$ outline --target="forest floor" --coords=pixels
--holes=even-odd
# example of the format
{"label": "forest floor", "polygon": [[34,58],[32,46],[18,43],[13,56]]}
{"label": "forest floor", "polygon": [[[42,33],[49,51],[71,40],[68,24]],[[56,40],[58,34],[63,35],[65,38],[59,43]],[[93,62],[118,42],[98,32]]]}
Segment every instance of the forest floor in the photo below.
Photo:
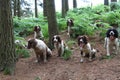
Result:
{"label": "forest floor", "polygon": [[[99,49],[99,51],[95,60],[90,62],[91,61],[86,60],[82,63],[80,63],[80,52],[76,41],[76,44],[73,44],[72,52],[74,52],[69,60],[65,60],[59,57],[57,57],[57,54],[55,50],[53,50],[53,55],[47,63],[36,63],[35,61],[36,59],[35,54],[32,50],[31,56],[28,58],[20,58],[16,65],[15,75],[13,76],[5,75],[2,73],[0,73],[0,80],[120,80],[120,54],[115,55],[113,58],[105,59],[101,58],[106,54],[106,51],[103,46],[104,41],[102,40],[100,40],[90,39],[90,42],[95,42],[95,43],[94,47],[98,49]],[[63,40],[67,41],[69,39],[65,32],[64,34],[59,35],[61,36]]]}

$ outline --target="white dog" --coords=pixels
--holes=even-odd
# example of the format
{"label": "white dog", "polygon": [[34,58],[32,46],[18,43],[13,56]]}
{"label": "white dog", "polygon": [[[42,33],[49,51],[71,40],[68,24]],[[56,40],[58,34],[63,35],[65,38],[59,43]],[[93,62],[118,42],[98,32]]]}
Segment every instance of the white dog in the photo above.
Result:
{"label": "white dog", "polygon": [[95,53],[96,55],[97,50],[93,48],[92,50],[90,43],[88,41],[88,37],[86,36],[78,36],[78,45],[80,48],[81,59],[80,62],[83,62],[85,57],[89,58],[89,61],[93,61],[91,60],[95,58]]}
{"label": "white dog", "polygon": [[33,48],[35,52],[37,60],[38,60],[39,63],[41,61],[39,60],[44,60],[44,62],[47,62],[48,56],[49,58],[52,54],[52,52],[42,40],[36,39],[31,39],[29,40],[28,41],[28,49]]}
{"label": "white dog", "polygon": [[59,35],[54,35],[52,39],[52,43],[57,51],[58,55],[58,57],[62,56],[64,52],[64,49],[67,48],[68,48],[64,42],[60,37]]}
{"label": "white dog", "polygon": [[112,28],[110,29],[108,29],[108,32],[107,30],[105,40],[104,47],[106,48],[107,52],[107,56],[110,56],[111,53],[109,52],[112,52],[113,49],[115,49],[115,54],[117,54],[119,49],[118,50],[119,46],[118,35],[118,31],[116,29]]}
{"label": "white dog", "polygon": [[74,25],[74,23],[72,19],[68,19],[67,22],[67,26],[68,30],[67,28],[68,32],[67,34],[70,38],[72,34],[71,26],[72,28]]}
{"label": "white dog", "polygon": [[35,38],[39,39],[44,40],[44,37],[40,26],[34,26],[34,38]]}

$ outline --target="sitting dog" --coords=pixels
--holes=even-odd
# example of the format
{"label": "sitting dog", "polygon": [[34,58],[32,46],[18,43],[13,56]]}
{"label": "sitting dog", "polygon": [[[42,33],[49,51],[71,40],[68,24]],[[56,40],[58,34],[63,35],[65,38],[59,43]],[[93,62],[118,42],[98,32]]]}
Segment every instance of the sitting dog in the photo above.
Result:
{"label": "sitting dog", "polygon": [[91,60],[95,58],[95,53],[96,55],[97,50],[93,48],[92,50],[90,43],[88,41],[88,37],[86,36],[78,36],[78,45],[80,48],[80,52],[81,58],[80,62],[84,62],[83,61],[85,57],[89,58],[90,61],[93,61]]}
{"label": "sitting dog", "polygon": [[34,26],[34,38],[40,39],[43,40],[44,38],[42,31],[41,32],[41,27],[39,26]]}
{"label": "sitting dog", "polygon": [[62,56],[64,52],[64,49],[67,48],[63,40],[62,41],[59,35],[54,35],[52,39],[52,43],[57,51],[58,55],[58,57]]}
{"label": "sitting dog", "polygon": [[38,62],[40,62],[40,60],[44,60],[44,62],[47,62],[48,56],[49,58],[52,54],[52,52],[42,40],[36,39],[31,39],[29,40],[28,41],[28,49],[29,49],[33,48],[35,52],[36,56]]}
{"label": "sitting dog", "polygon": [[107,56],[110,56],[110,52],[114,49],[112,48],[115,48],[115,54],[119,53],[118,52],[119,45],[118,36],[118,31],[116,29],[112,28],[111,28],[107,30],[105,40],[104,47],[106,48],[107,52]]}
{"label": "sitting dog", "polygon": [[71,27],[74,26],[74,23],[72,19],[68,19],[67,22],[68,33],[67,33],[69,36],[70,38],[72,33]]}

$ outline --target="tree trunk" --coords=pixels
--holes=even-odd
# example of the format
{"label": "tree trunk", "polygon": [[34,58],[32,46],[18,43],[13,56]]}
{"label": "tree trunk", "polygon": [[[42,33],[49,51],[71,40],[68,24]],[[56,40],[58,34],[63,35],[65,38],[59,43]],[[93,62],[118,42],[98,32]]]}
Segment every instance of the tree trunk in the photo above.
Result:
{"label": "tree trunk", "polygon": [[65,6],[66,14],[69,9],[69,7],[68,0],[65,0]]}
{"label": "tree trunk", "polygon": [[73,0],[73,8],[77,8],[77,4],[76,0]]}
{"label": "tree trunk", "polygon": [[47,5],[46,0],[43,0],[43,11],[44,17],[47,17]]}
{"label": "tree trunk", "polygon": [[65,18],[66,15],[68,10],[69,10],[68,0],[62,0],[62,18]]}
{"label": "tree trunk", "polygon": [[0,70],[5,70],[3,71],[7,74],[13,74],[15,66],[16,60],[15,50],[14,39],[13,27],[12,22],[11,6],[11,2],[10,1],[12,0],[0,0]]}
{"label": "tree trunk", "polygon": [[104,0],[104,5],[109,5],[109,0]]}
{"label": "tree trunk", "polygon": [[16,14],[17,8],[17,2],[18,1],[14,0],[14,16],[17,16],[17,12]]}
{"label": "tree trunk", "polygon": [[35,17],[38,18],[38,14],[37,7],[37,0],[35,0]]}
{"label": "tree trunk", "polygon": [[52,50],[53,47],[52,42],[52,37],[57,34],[58,34],[58,29],[56,17],[55,11],[55,7],[54,0],[47,0],[47,11],[48,25],[49,39],[49,46]]}
{"label": "tree trunk", "polygon": [[20,0],[18,0],[17,4],[18,2],[17,7],[17,11],[18,13],[17,15],[20,19],[21,15],[20,8],[21,10],[20,4]]}
{"label": "tree trunk", "polygon": [[65,18],[66,13],[65,6],[65,0],[62,0],[62,18]]}
{"label": "tree trunk", "polygon": [[117,0],[111,0],[111,2],[117,2]]}

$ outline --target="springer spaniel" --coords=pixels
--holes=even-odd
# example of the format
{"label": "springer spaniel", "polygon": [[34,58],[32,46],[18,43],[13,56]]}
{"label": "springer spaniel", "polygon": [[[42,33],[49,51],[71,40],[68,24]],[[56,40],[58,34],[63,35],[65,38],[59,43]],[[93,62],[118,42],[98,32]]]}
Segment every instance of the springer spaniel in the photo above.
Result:
{"label": "springer spaniel", "polygon": [[71,36],[72,32],[71,27],[74,26],[74,23],[72,19],[68,19],[67,21],[67,25],[68,31],[67,35],[69,35],[69,38]]}
{"label": "springer spaniel", "polygon": [[64,49],[67,48],[63,40],[62,41],[59,35],[54,35],[52,39],[52,42],[54,46],[57,51],[58,55],[58,57],[62,56],[64,52]]}
{"label": "springer spaniel", "polygon": [[34,38],[35,38],[43,40],[44,38],[42,31],[40,26],[34,26]]}
{"label": "springer spaniel", "polygon": [[78,36],[78,45],[80,48],[80,52],[81,58],[80,62],[84,62],[83,61],[85,57],[89,58],[90,61],[93,61],[91,60],[95,58],[95,53],[96,55],[97,50],[93,48],[92,50],[90,43],[88,41],[88,37],[84,35],[85,36]]}
{"label": "springer spaniel", "polygon": [[113,49],[114,47],[115,53],[116,55],[118,52],[119,45],[118,36],[118,31],[116,29],[112,28],[111,28],[107,30],[105,40],[104,47],[106,48],[107,52],[107,56],[110,56],[110,53]]}
{"label": "springer spaniel", "polygon": [[37,60],[37,62],[40,62],[40,60],[44,60],[44,62],[47,62],[47,60],[52,54],[52,52],[42,40],[36,39],[32,39],[28,40],[28,49],[29,49],[33,48],[35,52]]}

